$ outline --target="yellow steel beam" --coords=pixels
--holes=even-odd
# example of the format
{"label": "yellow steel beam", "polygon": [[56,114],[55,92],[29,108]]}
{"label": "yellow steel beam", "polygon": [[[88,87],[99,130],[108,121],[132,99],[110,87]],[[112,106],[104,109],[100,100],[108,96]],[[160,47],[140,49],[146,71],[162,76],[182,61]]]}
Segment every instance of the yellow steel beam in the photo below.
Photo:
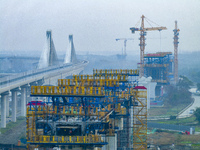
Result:
{"label": "yellow steel beam", "polygon": [[103,86],[112,87],[116,86],[114,87],[119,87],[119,80],[115,79],[79,79],[81,80],[75,79],[58,79],[58,86],[96,86],[101,87]]}

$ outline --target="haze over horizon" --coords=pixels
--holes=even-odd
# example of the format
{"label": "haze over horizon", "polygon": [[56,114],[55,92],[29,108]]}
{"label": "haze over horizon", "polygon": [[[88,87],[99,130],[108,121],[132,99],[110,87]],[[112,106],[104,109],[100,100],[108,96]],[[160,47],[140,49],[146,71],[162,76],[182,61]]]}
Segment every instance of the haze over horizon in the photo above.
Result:
{"label": "haze over horizon", "polygon": [[[57,51],[62,52],[66,51],[68,40],[68,35],[73,33],[75,48],[78,54],[80,53],[87,52],[90,54],[114,54],[121,53],[123,46],[123,41],[116,41],[115,38],[134,38],[134,41],[127,41],[127,54],[139,54],[139,32],[132,34],[129,27],[134,27],[135,25],[143,14],[149,19],[161,26],[166,26],[168,30],[165,30],[160,33],[157,31],[151,31],[147,32],[146,41],[147,45],[145,51],[146,53],[150,53],[160,51],[169,51],[173,52],[173,37],[174,21],[177,20],[180,31],[179,42],[179,52],[200,51],[200,46],[198,42],[200,41],[200,29],[199,31],[200,19],[199,15],[200,13],[200,1],[196,0],[186,1],[188,0],[162,0],[164,1],[154,0],[151,1],[145,0],[138,1],[134,0],[126,0],[122,1],[118,0],[112,0],[108,1],[104,0],[99,1],[87,0],[62,0],[58,1],[54,0],[50,1],[46,0],[41,1],[39,0],[23,0],[19,1],[15,0],[1,0],[0,3],[0,51],[12,51],[17,50],[36,51],[40,51],[43,49],[46,37],[46,30],[51,29],[54,42]],[[147,27],[151,27],[146,21],[145,26]],[[161,46],[160,43],[160,35],[161,37]],[[151,24],[153,26],[157,25]]]}

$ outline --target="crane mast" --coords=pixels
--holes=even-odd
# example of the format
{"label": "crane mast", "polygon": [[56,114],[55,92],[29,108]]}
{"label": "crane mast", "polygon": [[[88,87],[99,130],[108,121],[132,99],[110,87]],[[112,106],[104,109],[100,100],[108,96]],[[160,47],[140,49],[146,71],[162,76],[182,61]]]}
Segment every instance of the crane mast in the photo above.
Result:
{"label": "crane mast", "polygon": [[140,77],[144,76],[144,71],[143,67],[144,61],[144,53],[146,44],[145,43],[146,37],[145,39],[146,34],[146,31],[154,31],[156,30],[159,31],[168,29],[165,27],[155,27],[145,28],[144,25],[144,21],[145,17],[146,16],[142,15],[141,20],[141,27],[139,28],[133,27],[129,29],[133,32],[131,33],[135,33],[135,31],[140,31],[140,39],[139,37],[140,42],[139,47],[140,45]]}
{"label": "crane mast", "polygon": [[[140,49],[140,65],[144,64],[144,57],[145,43],[145,39],[146,31],[144,31],[144,15],[142,15],[141,27],[140,36],[140,45],[139,43]],[[144,76],[144,69],[141,65],[140,67],[140,72],[141,76]]]}
{"label": "crane mast", "polygon": [[175,85],[178,81],[178,46],[179,40],[178,42],[179,36],[178,38],[179,34],[179,30],[180,31],[177,27],[177,21],[175,21],[175,29],[173,30],[174,34],[174,77]]}

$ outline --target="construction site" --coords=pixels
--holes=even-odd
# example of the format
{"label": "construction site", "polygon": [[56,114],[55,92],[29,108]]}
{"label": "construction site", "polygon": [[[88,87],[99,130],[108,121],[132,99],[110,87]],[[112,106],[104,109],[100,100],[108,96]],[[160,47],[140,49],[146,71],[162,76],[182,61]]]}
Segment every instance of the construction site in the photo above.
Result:
{"label": "construction site", "polygon": [[[177,21],[175,22],[174,37],[174,54],[171,52],[144,53],[146,44],[145,39],[147,31],[157,31],[166,30],[166,27],[144,27],[145,16],[141,16],[141,27],[134,27],[130,28],[131,32],[134,33],[139,30],[140,34],[140,61],[137,69],[93,69],[93,74],[79,75],[74,75],[66,79],[58,79],[56,86],[31,86],[31,97],[37,97],[39,101],[32,101],[27,104],[26,123],[26,127],[27,149],[33,149],[37,150],[42,149],[61,149],[84,150],[120,150],[147,149],[147,106],[149,102],[148,95],[148,88],[140,83],[139,80],[142,77],[151,77],[151,82],[157,83],[154,91],[155,95],[154,99],[162,97],[162,90],[163,86],[176,83],[178,79],[178,40],[179,30],[177,27]],[[115,40],[124,40],[124,45],[123,60],[126,55],[126,46],[127,38],[117,39]]]}
{"label": "construction site", "polygon": [[[31,91],[31,96],[44,97],[48,97],[45,102],[37,101],[30,102],[27,107],[27,138],[28,148],[30,148],[34,145],[40,147],[47,147],[60,145],[61,146],[70,149],[92,149],[97,148],[113,149],[126,147],[131,149],[135,148],[140,149],[146,149],[147,145],[146,141],[147,137],[147,127],[146,88],[142,86],[137,86],[134,81],[139,75],[139,70],[94,70],[93,75],[82,75],[78,76],[74,75],[72,79],[62,79],[58,80],[58,86],[32,86]],[[117,140],[117,134],[120,134],[119,138]]]}

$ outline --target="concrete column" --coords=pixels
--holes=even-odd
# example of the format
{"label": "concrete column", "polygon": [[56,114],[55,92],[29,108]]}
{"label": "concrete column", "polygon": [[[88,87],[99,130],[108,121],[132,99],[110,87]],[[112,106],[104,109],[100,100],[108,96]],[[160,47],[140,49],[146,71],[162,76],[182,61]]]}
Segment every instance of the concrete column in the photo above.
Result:
{"label": "concrete column", "polygon": [[27,98],[26,93],[26,89],[24,86],[21,90],[21,116],[26,116],[26,96]]}
{"label": "concrete column", "polygon": [[[106,137],[104,136],[102,136],[102,139],[104,142],[109,142],[107,141],[106,141]],[[102,148],[102,150],[107,150],[107,145],[104,145]]]}
{"label": "concrete column", "polygon": [[17,108],[17,91],[13,90],[15,91],[12,91],[12,121],[15,122],[16,122],[16,118]]}
{"label": "concrete column", "polygon": [[129,113],[130,113],[130,127],[132,128],[129,128],[129,141],[130,139],[129,144],[129,148],[132,148],[133,150],[133,127],[134,115],[133,110],[134,112],[134,108],[132,105]]}
{"label": "concrete column", "polygon": [[9,96],[7,94],[6,99],[6,117],[9,117]]}
{"label": "concrete column", "polygon": [[26,89],[26,97],[27,103],[30,102],[31,102],[32,98],[31,96],[30,98],[30,93],[31,95],[30,90],[30,86],[27,86]]}
{"label": "concrete column", "polygon": [[1,128],[6,128],[6,99],[7,95],[3,95],[2,93],[1,98]]}

